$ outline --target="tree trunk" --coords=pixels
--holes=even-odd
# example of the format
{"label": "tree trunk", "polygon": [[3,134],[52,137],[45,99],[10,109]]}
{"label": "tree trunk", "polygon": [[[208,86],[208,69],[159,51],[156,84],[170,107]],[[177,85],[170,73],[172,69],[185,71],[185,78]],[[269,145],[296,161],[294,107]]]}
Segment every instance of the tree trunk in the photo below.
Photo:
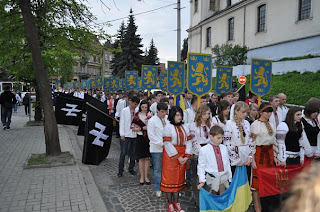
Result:
{"label": "tree trunk", "polygon": [[24,23],[25,34],[29,45],[31,50],[33,65],[35,73],[36,79],[37,87],[39,91],[41,104],[43,108],[44,112],[44,127],[46,150],[46,155],[57,155],[61,153],[61,149],[59,141],[58,129],[56,120],[53,109],[53,105],[51,97],[51,90],[48,75],[46,71],[45,71],[43,59],[41,54],[39,41],[38,37],[37,30],[35,23],[34,18],[31,12],[31,5],[30,0],[17,0],[21,10]]}
{"label": "tree trunk", "polygon": [[[42,119],[42,109],[41,104],[36,104],[37,106],[35,108],[35,113],[34,117],[35,121],[41,121]],[[39,99],[41,99],[39,93],[38,89],[36,89],[36,102],[42,101]]]}

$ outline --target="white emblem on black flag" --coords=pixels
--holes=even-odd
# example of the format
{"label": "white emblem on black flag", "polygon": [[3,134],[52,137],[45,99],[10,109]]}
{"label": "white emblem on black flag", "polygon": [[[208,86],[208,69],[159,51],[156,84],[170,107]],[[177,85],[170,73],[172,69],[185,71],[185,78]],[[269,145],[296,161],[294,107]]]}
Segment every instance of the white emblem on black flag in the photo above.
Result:
{"label": "white emblem on black flag", "polygon": [[82,121],[85,122],[86,122],[87,115],[84,113],[82,115]]}
{"label": "white emblem on black flag", "polygon": [[[78,105],[74,104],[68,104],[67,102],[66,107],[71,107],[69,108],[63,108],[60,110],[68,112],[66,115],[67,116],[72,116],[76,117],[78,112],[82,111],[77,109],[76,109]],[[76,112],[76,113],[72,113],[75,112]]]}
{"label": "white emblem on black flag", "polygon": [[95,127],[101,130],[99,131],[98,131],[94,129],[88,132],[92,135],[96,136],[96,137],[92,143],[92,144],[97,145],[103,147],[104,143],[104,142],[100,140],[100,138],[104,140],[106,140],[109,136],[102,133],[105,131],[106,127],[103,125],[97,122],[95,122]]}

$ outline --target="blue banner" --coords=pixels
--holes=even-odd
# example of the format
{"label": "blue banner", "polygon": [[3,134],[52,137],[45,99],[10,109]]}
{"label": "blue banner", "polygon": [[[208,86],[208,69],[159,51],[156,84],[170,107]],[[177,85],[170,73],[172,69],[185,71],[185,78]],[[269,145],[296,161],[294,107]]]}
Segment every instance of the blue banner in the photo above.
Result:
{"label": "blue banner", "polygon": [[160,89],[163,91],[167,92],[167,88],[168,80],[167,73],[163,73],[161,72],[159,77]]}
{"label": "blue banner", "polygon": [[126,80],[124,79],[122,79],[122,90],[124,91],[128,90],[126,88]]}
{"label": "blue banner", "polygon": [[201,96],[211,91],[212,77],[212,56],[211,54],[189,53],[188,52],[188,56],[187,83],[187,87],[190,92],[198,96]]}
{"label": "blue banner", "polygon": [[104,76],[103,82],[103,86],[104,90],[110,90],[110,83],[109,78],[105,77]]}
{"label": "blue banner", "polygon": [[144,89],[142,87],[142,82],[141,77],[138,77],[138,85],[137,90],[140,91],[144,91]]}
{"label": "blue banner", "polygon": [[178,95],[184,92],[186,79],[185,81],[186,76],[185,71],[185,63],[183,62],[178,62],[168,61],[168,92],[174,95]]}
{"label": "blue banner", "polygon": [[219,66],[217,67],[216,82],[216,93],[220,95],[223,93],[228,92],[231,90],[232,84],[232,78],[233,68],[231,67],[223,67]]}
{"label": "blue banner", "polygon": [[158,67],[156,66],[154,66],[142,65],[142,71],[141,75],[142,81],[142,88],[149,90],[154,89],[156,88],[157,78],[158,71]]}
{"label": "blue banner", "polygon": [[101,76],[97,76],[96,78],[95,76],[96,88],[102,88],[103,84],[103,80]]}
{"label": "blue banner", "polygon": [[133,90],[137,88],[138,86],[138,71],[126,71],[125,73],[125,77],[126,81],[125,82],[127,90]]}
{"label": "blue banner", "polygon": [[90,78],[89,81],[90,86],[88,87],[91,89],[95,89],[96,87],[96,83],[94,78]]}
{"label": "blue banner", "polygon": [[115,77],[113,76],[109,78],[110,80],[110,90],[113,91],[118,91],[120,89],[119,86],[120,88],[119,83],[119,77]]}
{"label": "blue banner", "polygon": [[73,84],[73,89],[75,89],[80,88],[80,84],[79,81],[74,81]]}
{"label": "blue banner", "polygon": [[88,80],[82,80],[80,85],[81,89],[88,89],[89,84]]}
{"label": "blue banner", "polygon": [[272,68],[272,60],[256,59],[253,58],[251,61],[251,77],[250,84],[251,82],[250,88],[251,92],[259,96],[262,96],[269,93],[271,89]]}

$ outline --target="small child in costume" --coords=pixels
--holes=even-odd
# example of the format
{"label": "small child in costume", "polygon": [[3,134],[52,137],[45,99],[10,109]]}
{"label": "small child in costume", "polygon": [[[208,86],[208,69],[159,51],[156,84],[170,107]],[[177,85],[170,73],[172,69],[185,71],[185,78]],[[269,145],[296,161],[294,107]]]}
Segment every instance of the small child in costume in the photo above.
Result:
{"label": "small child in costume", "polygon": [[221,194],[228,188],[232,178],[232,175],[230,163],[228,150],[226,146],[222,144],[223,139],[224,135],[224,130],[219,126],[213,126],[210,130],[210,134],[209,136],[210,140],[208,144],[200,149],[198,161],[197,172],[199,178],[199,182],[198,189],[204,186],[204,190],[205,189],[214,194]]}

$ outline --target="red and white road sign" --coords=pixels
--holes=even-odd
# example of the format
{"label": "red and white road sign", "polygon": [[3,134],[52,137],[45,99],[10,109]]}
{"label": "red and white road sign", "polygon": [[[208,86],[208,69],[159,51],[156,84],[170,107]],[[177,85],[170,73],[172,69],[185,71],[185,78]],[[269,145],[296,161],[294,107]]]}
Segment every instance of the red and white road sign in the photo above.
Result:
{"label": "red and white road sign", "polygon": [[241,76],[238,78],[238,82],[241,84],[245,84],[246,80],[247,80],[245,76]]}

